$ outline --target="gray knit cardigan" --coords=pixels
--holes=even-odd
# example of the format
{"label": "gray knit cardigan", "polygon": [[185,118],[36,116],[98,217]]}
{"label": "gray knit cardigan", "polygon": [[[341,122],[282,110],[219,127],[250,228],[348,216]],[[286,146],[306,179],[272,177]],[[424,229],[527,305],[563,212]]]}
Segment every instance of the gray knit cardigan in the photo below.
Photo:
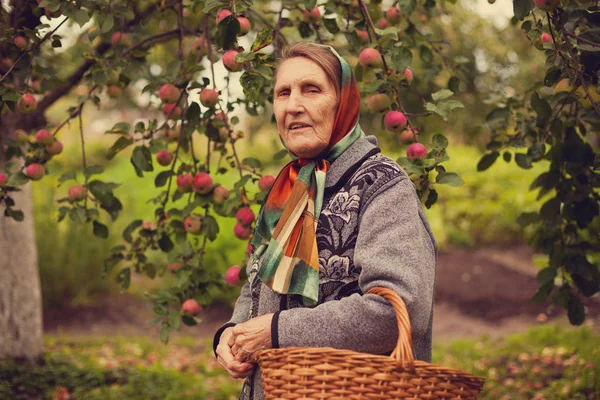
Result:
{"label": "gray knit cardigan", "polygon": [[[324,200],[317,230],[317,242],[319,250],[320,285],[318,306],[305,308],[297,295],[282,295],[273,291],[256,276],[261,260],[251,259],[247,267],[249,281],[244,284],[230,320],[216,332],[213,346],[215,350],[224,329],[260,315],[274,313],[271,329],[273,347],[327,347],[340,348],[375,354],[390,354],[399,337],[393,309],[385,299],[376,295],[364,295],[371,287],[382,286],[392,289],[400,295],[406,304],[411,319],[413,346],[416,359],[431,362],[433,308],[437,246],[411,180],[398,164],[380,153],[374,135],[358,140],[332,163],[327,173]],[[246,379],[240,400],[263,400],[264,396],[259,367]]]}

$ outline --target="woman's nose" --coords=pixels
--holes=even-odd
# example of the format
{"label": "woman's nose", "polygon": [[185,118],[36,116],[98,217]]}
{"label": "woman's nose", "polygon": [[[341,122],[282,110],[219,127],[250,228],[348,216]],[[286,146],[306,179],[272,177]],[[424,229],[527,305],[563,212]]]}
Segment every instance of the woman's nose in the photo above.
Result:
{"label": "woman's nose", "polygon": [[289,113],[295,114],[300,113],[304,111],[304,103],[302,97],[297,93],[292,93],[289,97],[286,106],[286,111]]}

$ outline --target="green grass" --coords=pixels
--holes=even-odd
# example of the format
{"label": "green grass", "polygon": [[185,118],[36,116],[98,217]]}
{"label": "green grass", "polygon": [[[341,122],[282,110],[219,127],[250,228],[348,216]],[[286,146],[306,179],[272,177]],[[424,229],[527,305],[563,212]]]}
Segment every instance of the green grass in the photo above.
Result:
{"label": "green grass", "polygon": [[[231,378],[219,367],[213,356],[210,341],[189,337],[177,337],[166,346],[147,338],[112,338],[108,339],[72,338],[61,336],[46,336],[45,341],[45,364],[34,368],[11,362],[0,364],[0,399],[24,400],[33,398],[49,399],[61,389],[65,389],[76,399],[112,400],[173,399],[224,400],[237,399],[243,381]],[[526,333],[510,336],[502,340],[483,337],[478,340],[459,340],[446,344],[434,344],[433,364],[454,368],[487,378],[480,400],[562,399],[577,400],[596,399],[600,391],[600,336],[589,328],[562,328],[556,324],[531,328]]]}

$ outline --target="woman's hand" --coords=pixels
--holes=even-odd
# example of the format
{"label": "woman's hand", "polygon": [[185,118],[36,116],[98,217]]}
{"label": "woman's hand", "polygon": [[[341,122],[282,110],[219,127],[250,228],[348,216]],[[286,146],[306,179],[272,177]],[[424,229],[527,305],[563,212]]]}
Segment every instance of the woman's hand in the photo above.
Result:
{"label": "woman's hand", "polygon": [[232,334],[227,343],[228,343],[236,360],[240,362],[247,361],[256,362],[256,353],[262,350],[272,348],[271,337],[271,322],[274,314],[267,314],[249,320],[243,323],[235,325],[232,329]]}
{"label": "woman's hand", "polygon": [[222,334],[218,345],[216,349],[218,363],[234,378],[245,378],[252,374],[254,370],[254,364],[247,362],[241,362],[235,359],[231,348],[228,344],[233,332],[233,327],[229,327],[224,330]]}

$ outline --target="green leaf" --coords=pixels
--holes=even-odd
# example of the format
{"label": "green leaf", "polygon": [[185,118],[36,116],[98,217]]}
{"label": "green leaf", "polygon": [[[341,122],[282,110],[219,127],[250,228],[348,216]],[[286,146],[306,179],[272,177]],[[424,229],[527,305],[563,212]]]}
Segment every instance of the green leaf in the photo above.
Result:
{"label": "green leaf", "polygon": [[513,8],[514,16],[519,20],[523,20],[529,13],[534,7],[534,2],[531,0],[513,0]]}
{"label": "green leaf", "polygon": [[109,232],[108,227],[105,225],[95,220],[93,222],[93,234],[98,237],[105,239],[108,238]]}
{"label": "green leaf", "polygon": [[125,122],[120,122],[116,124],[109,130],[105,131],[105,134],[128,134],[131,128],[130,124],[129,124]]}
{"label": "green leaf", "polygon": [[170,252],[174,247],[174,245],[169,236],[165,233],[163,233],[161,237],[158,241],[159,248],[164,252]]}
{"label": "green leaf", "polygon": [[133,143],[133,140],[129,138],[128,137],[122,136],[110,147],[108,153],[106,157],[110,160],[110,159],[114,158],[115,155]]}
{"label": "green leaf", "polygon": [[548,283],[553,283],[556,276],[556,269],[551,267],[547,267],[539,271],[536,278],[540,285],[544,285]]}
{"label": "green leaf", "polygon": [[432,139],[432,143],[435,148],[443,149],[447,148],[448,144],[448,142],[447,138],[443,135],[438,133],[434,135]]}
{"label": "green leaf", "polygon": [[554,288],[554,283],[552,282],[548,282],[539,288],[537,293],[533,296],[531,300],[536,303],[544,303]]}
{"label": "green leaf", "polygon": [[82,27],[85,24],[90,20],[90,17],[86,11],[81,9],[76,9],[72,14],[73,19]]}
{"label": "green leaf", "polygon": [[265,80],[270,81],[273,79],[273,70],[265,65],[264,64],[262,65],[258,65],[255,69],[255,71],[261,75]]}
{"label": "green leaf", "polygon": [[540,210],[540,215],[543,219],[551,221],[555,219],[559,216],[561,208],[561,201],[559,197],[554,197],[543,204]]}
{"label": "green leaf", "polygon": [[436,190],[432,189],[431,189],[429,193],[425,202],[425,206],[429,209],[436,202],[438,198],[438,194]]}
{"label": "green leaf", "polygon": [[159,337],[161,341],[165,344],[169,343],[168,342],[171,329],[170,325],[166,323],[164,323],[161,327],[159,331]]}
{"label": "green leaf", "polygon": [[545,147],[544,143],[536,143],[529,147],[527,154],[527,156],[531,158],[532,161],[538,161],[542,159],[544,157],[545,153]]}
{"label": "green leaf", "polygon": [[[279,151],[273,156],[274,161],[275,160],[280,160],[282,159],[289,154],[288,151],[289,150],[284,149]],[[599,159],[599,167],[600,165],[600,157]],[[600,170],[600,167],[599,168]]]}
{"label": "green leaf", "polygon": [[171,311],[169,314],[168,321],[170,326],[177,330],[180,328],[180,322],[181,312],[179,311]]}
{"label": "green leaf", "polygon": [[432,94],[432,98],[435,102],[446,99],[454,95],[455,94],[451,91],[447,89],[443,89]]}
{"label": "green leaf", "polygon": [[569,320],[572,325],[581,325],[585,320],[585,312],[584,307],[580,299],[576,295],[571,294],[568,299],[567,307]]}
{"label": "green leaf", "polygon": [[203,232],[206,236],[211,242],[215,240],[219,231],[219,226],[215,218],[209,215],[208,215],[204,217],[203,224]]}
{"label": "green leaf", "polygon": [[216,37],[216,42],[219,47],[228,50],[233,48],[237,38],[237,36],[240,31],[240,25],[237,19],[232,15],[225,17],[219,24],[218,27],[218,33]]}
{"label": "green leaf", "polygon": [[398,0],[398,5],[403,15],[409,15],[415,10],[416,6],[416,0]]}
{"label": "green leaf", "polygon": [[324,18],[323,21],[325,27],[330,33],[335,34],[339,33],[340,31],[339,26],[338,28],[337,22],[335,18]]}
{"label": "green leaf", "polygon": [[433,54],[430,48],[422,44],[419,48],[420,53],[420,57],[423,62],[427,64],[432,62],[433,60]]}
{"label": "green leaf", "polygon": [[15,210],[8,206],[5,210],[4,215],[8,217],[13,218],[15,221],[20,222],[24,220],[24,214],[23,212],[19,210]]}
{"label": "green leaf", "polygon": [[122,235],[125,241],[129,242],[127,243],[132,243],[133,241],[132,235],[131,235],[133,231],[142,225],[143,221],[140,219],[131,222],[125,229]]}
{"label": "green leaf", "polygon": [[539,213],[535,212],[525,212],[520,214],[516,221],[523,228],[531,224],[538,222],[540,219]]}
{"label": "green leaf", "polygon": [[104,172],[104,168],[102,166],[98,165],[91,165],[93,166],[89,166],[84,169],[84,175],[88,178],[89,178],[93,175],[98,174],[100,174]]}
{"label": "green leaf", "polygon": [[518,166],[524,169],[528,169],[532,168],[532,163],[530,158],[525,154],[520,153],[516,153],[515,156],[515,161]]}
{"label": "green leaf", "polygon": [[251,50],[253,53],[269,45],[273,40],[273,34],[274,30],[267,27],[262,30],[258,33],[254,42],[252,45]]}
{"label": "green leaf", "polygon": [[433,112],[443,117],[445,121],[446,120],[447,120],[448,115],[445,111],[438,108],[435,104],[428,102],[427,102],[425,106],[426,110]]}
{"label": "green leaf", "polygon": [[464,183],[463,179],[457,174],[452,172],[441,172],[437,175],[436,179],[436,183],[441,184],[447,184],[454,187],[458,187],[463,185]]}
{"label": "green leaf", "polygon": [[[131,162],[136,168],[136,170],[150,172],[148,171],[153,171],[152,161],[152,157],[149,149],[144,146],[137,146],[133,151],[131,158]],[[142,176],[139,173],[138,176]]]}
{"label": "green leaf", "polygon": [[29,178],[24,174],[21,172],[16,172],[18,173],[11,174],[8,179],[6,183],[6,186],[18,187],[23,185],[29,182]]}
{"label": "green leaf", "polygon": [[188,326],[192,326],[197,325],[197,321],[192,317],[184,315],[181,318],[182,322],[186,325]]}
{"label": "green leaf", "polygon": [[486,170],[494,164],[498,157],[500,153],[496,151],[494,151],[494,152],[486,154],[481,158],[477,165],[477,171],[481,172]]}
{"label": "green leaf", "polygon": [[537,126],[541,127],[545,126],[552,113],[552,109],[549,103],[545,100],[541,98],[537,92],[533,92],[531,98],[531,102],[532,108],[536,111],[537,117]]}
{"label": "green leaf", "polygon": [[510,162],[512,158],[512,154],[510,152],[506,151],[503,154],[503,158],[505,162],[509,163]]}
{"label": "green leaf", "polygon": [[261,164],[259,160],[255,158],[247,157],[249,158],[244,158],[241,162],[242,165],[247,165],[253,168],[260,168],[261,166]]}
{"label": "green leaf", "polygon": [[399,48],[395,48],[392,52],[392,61],[397,71],[403,71],[411,65],[413,58],[413,56],[411,51],[407,46],[403,46]]}
{"label": "green leaf", "polygon": [[170,177],[175,175],[175,173],[170,170],[166,170],[168,171],[163,171],[159,173],[156,177],[154,182],[156,187],[161,187],[165,185]]}
{"label": "green leaf", "polygon": [[129,267],[125,267],[127,268],[123,268],[117,275],[116,278],[116,282],[120,284],[122,288],[126,289],[130,286],[131,278],[131,271]]}
{"label": "green leaf", "polygon": [[113,28],[114,24],[114,19],[112,15],[108,14],[103,14],[97,13],[96,15],[97,21],[101,31],[103,34],[107,33]]}

